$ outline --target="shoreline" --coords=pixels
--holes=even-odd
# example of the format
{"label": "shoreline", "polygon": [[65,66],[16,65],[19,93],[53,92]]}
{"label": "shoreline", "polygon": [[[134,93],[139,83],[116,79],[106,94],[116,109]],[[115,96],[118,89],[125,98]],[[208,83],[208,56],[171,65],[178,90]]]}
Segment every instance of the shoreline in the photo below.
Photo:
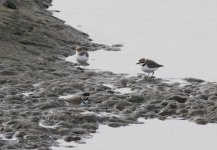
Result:
{"label": "shoreline", "polygon": [[[1,109],[0,112],[1,117],[0,122],[0,134],[4,134],[4,139],[0,137],[0,147],[3,149],[49,149],[49,147],[57,145],[56,140],[63,139],[68,142],[75,141],[80,141],[91,133],[95,133],[98,128],[99,124],[105,124],[111,127],[116,127],[125,126],[133,123],[137,123],[137,118],[156,118],[164,120],[168,117],[191,120],[199,124],[217,123],[217,84],[193,78],[185,79],[191,84],[182,86],[178,83],[164,83],[162,79],[155,79],[145,80],[140,76],[135,76],[127,78],[123,75],[105,71],[96,72],[89,70],[82,70],[78,68],[76,64],[64,60],[63,58],[75,54],[74,48],[78,45],[83,47],[89,51],[111,48],[107,45],[92,43],[87,33],[84,33],[68,25],[64,25],[64,21],[52,16],[52,12],[45,9],[51,5],[51,0],[44,1],[40,0],[28,1],[24,1],[17,0],[16,9],[9,8],[0,4],[0,17],[2,21],[0,24],[1,33],[0,38],[0,104]],[[74,117],[71,113],[75,111],[60,100],[59,96],[65,96],[83,92],[91,92],[90,104],[79,108],[79,114]],[[132,90],[132,93],[120,93],[112,88],[104,84],[110,84],[117,88],[127,88]],[[116,114],[114,115],[104,115],[100,116],[96,113]]]}

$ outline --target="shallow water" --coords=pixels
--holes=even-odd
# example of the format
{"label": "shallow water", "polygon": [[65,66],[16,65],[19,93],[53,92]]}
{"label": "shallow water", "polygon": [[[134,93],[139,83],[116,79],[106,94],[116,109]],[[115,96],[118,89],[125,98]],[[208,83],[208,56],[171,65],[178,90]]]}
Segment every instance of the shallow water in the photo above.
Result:
{"label": "shallow water", "polygon": [[[54,0],[52,10],[60,10],[60,13],[54,13],[55,16],[64,20],[70,25],[89,34],[91,39],[96,43],[109,44],[123,44],[122,51],[114,52],[104,51],[90,52],[89,69],[112,71],[116,73],[126,73],[131,75],[135,75],[142,72],[136,63],[140,58],[144,57],[152,59],[165,66],[156,71],[155,75],[168,80],[168,82],[182,82],[177,80],[178,78],[191,77],[201,78],[210,81],[217,81],[216,70],[213,64],[217,64],[216,54],[217,44],[217,19],[217,1],[191,0],[168,0],[164,1],[160,0],[75,0]],[[86,140],[87,144],[66,143],[62,139],[58,140],[60,147],[51,147],[55,150],[71,149],[64,146],[76,146],[76,150],[107,150],[116,149],[133,150],[131,149],[141,150],[145,149],[152,150],[184,150],[215,150],[217,146],[215,139],[217,138],[217,126],[214,124],[209,124],[205,126],[201,126],[187,121],[173,120],[162,121],[154,119],[155,120],[146,120],[144,125],[133,125],[121,128],[112,128],[105,126],[100,126],[97,134],[94,134],[93,138]],[[74,55],[65,59],[68,61],[74,61]],[[182,85],[189,84],[185,81]]]}
{"label": "shallow water", "polygon": [[107,52],[99,51],[91,55],[91,59],[95,60],[89,64],[95,68],[105,70],[110,70],[119,73],[128,73],[132,74],[141,73],[140,67],[135,65],[138,59],[144,57],[152,59],[165,66],[156,71],[156,76],[164,78],[172,78],[195,77],[204,79],[210,81],[217,81],[216,70],[213,64],[217,64],[216,54],[217,44],[216,40],[217,38],[217,8],[217,1],[191,0],[169,0],[165,1],[157,0],[98,0],[54,0],[54,6],[49,9],[60,10],[60,13],[54,13],[54,15],[64,20],[69,24],[78,29],[88,33],[93,40],[98,43],[109,44],[113,44],[120,43],[125,45],[120,52]]}
{"label": "shallow water", "polygon": [[[216,140],[217,136],[217,126],[214,124],[209,124],[205,126],[182,120],[169,120],[163,121],[155,119],[149,120],[142,120],[145,124],[126,126],[128,127],[116,128],[111,128],[102,124],[99,128],[98,133],[94,134],[93,138],[87,139],[85,144],[70,143],[66,143],[60,140],[61,150],[68,150],[69,148],[63,146],[75,146],[75,150],[106,150],[117,149],[130,150],[134,149],[138,150],[142,150],[146,149],[151,150],[208,150],[215,150],[217,146]],[[54,150],[60,150],[60,148],[53,147]]]}

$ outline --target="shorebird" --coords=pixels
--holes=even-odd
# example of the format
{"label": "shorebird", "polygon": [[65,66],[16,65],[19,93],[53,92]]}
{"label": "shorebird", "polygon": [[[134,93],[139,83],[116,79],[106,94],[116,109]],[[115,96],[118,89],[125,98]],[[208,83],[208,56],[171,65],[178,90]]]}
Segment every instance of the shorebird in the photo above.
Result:
{"label": "shorebird", "polygon": [[86,92],[78,95],[73,95],[69,97],[62,99],[63,100],[67,102],[71,107],[75,107],[77,112],[78,105],[79,106],[83,104],[87,104],[85,103],[87,102],[90,95],[91,94]]}
{"label": "shorebird", "polygon": [[154,71],[156,71],[159,67],[163,67],[163,65],[161,65],[152,60],[147,59],[143,58],[142,59],[141,58],[137,64],[139,64],[143,67],[141,68],[143,72],[148,73],[148,78],[149,76],[149,75],[151,72],[153,77]]}
{"label": "shorebird", "polygon": [[88,52],[84,51],[81,47],[78,47],[74,50],[76,50],[76,60],[79,64],[84,65],[88,65],[87,60],[88,62],[89,56]]}

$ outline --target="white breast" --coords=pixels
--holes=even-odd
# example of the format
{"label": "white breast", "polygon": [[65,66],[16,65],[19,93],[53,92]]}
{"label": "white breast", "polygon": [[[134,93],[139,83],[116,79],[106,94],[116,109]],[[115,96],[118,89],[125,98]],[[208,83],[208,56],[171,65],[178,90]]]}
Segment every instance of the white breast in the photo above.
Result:
{"label": "white breast", "polygon": [[151,73],[158,69],[159,68],[150,68],[146,65],[144,66],[142,66],[142,71],[143,71],[147,73]]}
{"label": "white breast", "polygon": [[81,55],[76,54],[76,61],[79,63],[83,63],[83,64],[87,63],[88,59],[88,57],[84,55],[81,56]]}

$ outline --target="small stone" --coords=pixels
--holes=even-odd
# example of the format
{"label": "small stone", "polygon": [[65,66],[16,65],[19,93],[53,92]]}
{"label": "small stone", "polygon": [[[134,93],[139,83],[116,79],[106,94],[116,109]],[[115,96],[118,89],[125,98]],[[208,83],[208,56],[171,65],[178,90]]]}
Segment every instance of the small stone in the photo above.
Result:
{"label": "small stone", "polygon": [[74,134],[78,134],[78,135],[82,134],[86,134],[88,132],[84,129],[80,128],[77,128],[72,131]]}
{"label": "small stone", "polygon": [[123,44],[113,44],[112,47],[123,47]]}
{"label": "small stone", "polygon": [[16,5],[17,1],[15,0],[6,0],[5,5],[7,7],[12,9],[16,9],[18,7]]}
{"label": "small stone", "polygon": [[206,110],[202,109],[193,109],[189,111],[189,116],[201,116],[207,113]]}
{"label": "small stone", "polygon": [[211,96],[207,99],[210,100],[217,100],[217,96]]}
{"label": "small stone", "polygon": [[127,100],[133,103],[140,103],[144,101],[144,97],[140,95],[130,95],[129,99]]}
{"label": "small stone", "polygon": [[16,137],[22,138],[27,134],[25,132],[19,131],[16,133]]}
{"label": "small stone", "polygon": [[208,123],[207,119],[204,118],[199,116],[197,116],[195,117],[191,120],[198,124],[202,125],[206,125]]}
{"label": "small stone", "polygon": [[4,144],[4,141],[0,140],[0,146],[1,148]]}
{"label": "small stone", "polygon": [[128,80],[126,79],[121,79],[120,82],[123,87],[126,87],[128,82]]}
{"label": "small stone", "polygon": [[74,136],[66,136],[64,139],[66,142],[77,141],[81,140],[81,138],[77,136],[73,137]]}
{"label": "small stone", "polygon": [[13,71],[7,70],[3,71],[1,71],[0,74],[3,75],[11,76],[12,75],[17,75],[17,73]]}
{"label": "small stone", "polygon": [[187,101],[187,97],[182,96],[178,95],[175,95],[171,97],[170,96],[169,100],[174,100],[180,103],[185,103]]}
{"label": "small stone", "polygon": [[172,115],[176,113],[174,109],[166,108],[164,108],[160,110],[159,115],[165,116],[170,115]]}
{"label": "small stone", "polygon": [[111,122],[113,123],[109,123],[108,126],[111,127],[115,127],[113,128],[124,126],[126,126],[126,124],[118,122]]}
{"label": "small stone", "polygon": [[184,108],[182,109],[180,109],[176,111],[178,115],[179,114],[187,114],[188,112],[188,110]]}
{"label": "small stone", "polygon": [[121,111],[124,110],[127,106],[131,106],[132,104],[126,101],[120,101],[116,104],[116,108]]}
{"label": "small stone", "polygon": [[166,101],[164,101],[162,102],[161,103],[162,106],[167,106],[168,104],[168,102]]}
{"label": "small stone", "polygon": [[205,82],[205,81],[201,79],[191,78],[185,78],[183,79],[191,83],[201,83]]}

